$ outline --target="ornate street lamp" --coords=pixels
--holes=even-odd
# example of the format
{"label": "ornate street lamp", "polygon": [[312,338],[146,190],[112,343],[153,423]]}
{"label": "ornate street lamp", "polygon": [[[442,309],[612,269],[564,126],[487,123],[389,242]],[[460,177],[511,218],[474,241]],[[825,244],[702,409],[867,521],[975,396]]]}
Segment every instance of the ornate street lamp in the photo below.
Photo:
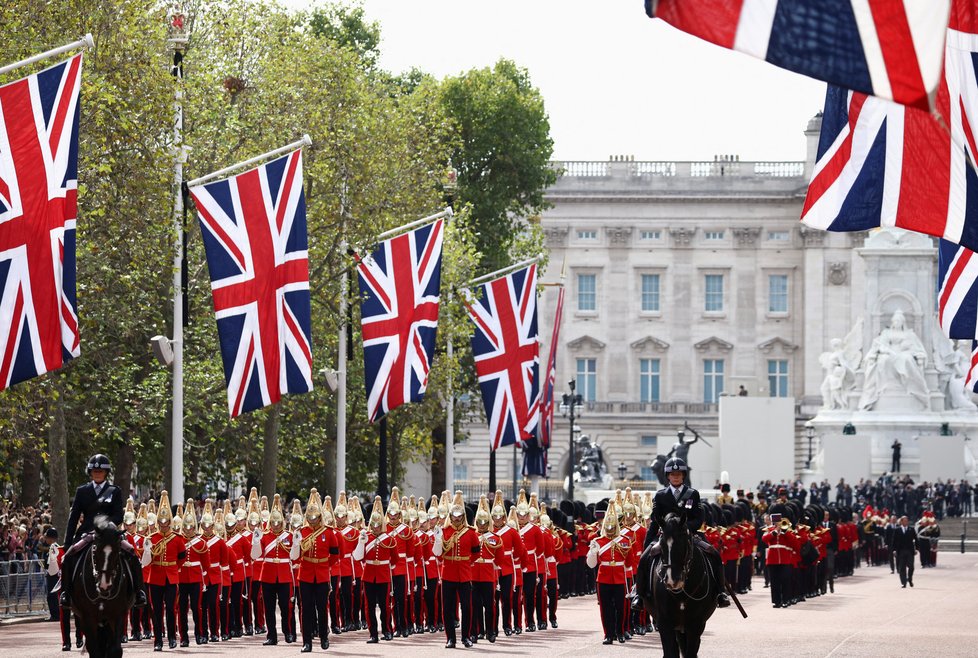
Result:
{"label": "ornate street lamp", "polygon": [[579,417],[576,413],[577,408],[583,404],[583,396],[575,393],[576,383],[573,379],[568,382],[570,394],[563,394],[560,408],[562,416],[569,417],[570,423],[570,430],[569,435],[570,439],[569,462],[568,495],[570,500],[574,501],[574,474],[576,469],[575,446],[575,419]]}
{"label": "ornate street lamp", "polygon": [[813,457],[813,448],[812,444],[815,433],[815,428],[813,422],[809,419],[804,425],[807,439],[808,441],[808,457],[806,465],[806,470],[810,470]]}

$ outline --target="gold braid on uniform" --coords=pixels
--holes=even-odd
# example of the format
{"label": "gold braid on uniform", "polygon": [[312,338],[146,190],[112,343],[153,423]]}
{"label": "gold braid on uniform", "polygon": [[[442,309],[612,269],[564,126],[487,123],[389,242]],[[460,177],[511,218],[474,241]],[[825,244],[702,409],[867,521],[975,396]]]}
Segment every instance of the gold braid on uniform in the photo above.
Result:
{"label": "gold braid on uniform", "polygon": [[308,552],[312,548],[315,540],[329,528],[325,525],[305,538],[300,541],[300,548],[303,553]]}
{"label": "gold braid on uniform", "polygon": [[172,534],[163,539],[162,541],[156,544],[151,544],[151,554],[155,557],[163,555],[167,545],[172,539],[176,535]]}

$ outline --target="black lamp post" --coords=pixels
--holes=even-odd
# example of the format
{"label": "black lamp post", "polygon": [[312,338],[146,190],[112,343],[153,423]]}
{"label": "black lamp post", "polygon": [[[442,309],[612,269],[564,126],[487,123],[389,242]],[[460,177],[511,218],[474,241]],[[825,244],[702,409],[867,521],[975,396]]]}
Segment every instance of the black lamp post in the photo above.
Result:
{"label": "black lamp post", "polygon": [[570,394],[563,394],[562,399],[561,411],[563,415],[569,416],[570,424],[570,430],[569,434],[570,440],[569,463],[568,496],[572,502],[574,499],[574,476],[576,459],[575,456],[575,429],[576,409],[583,403],[583,399],[581,395],[575,393],[576,383],[573,379],[568,382],[570,390]]}
{"label": "black lamp post", "polygon": [[621,461],[617,468],[619,476],[619,480],[624,480],[627,469],[625,462]]}
{"label": "black lamp post", "polygon": [[808,443],[808,457],[806,465],[806,470],[810,470],[813,456],[813,448],[812,444],[815,433],[815,428],[811,420],[806,421],[804,426]]}

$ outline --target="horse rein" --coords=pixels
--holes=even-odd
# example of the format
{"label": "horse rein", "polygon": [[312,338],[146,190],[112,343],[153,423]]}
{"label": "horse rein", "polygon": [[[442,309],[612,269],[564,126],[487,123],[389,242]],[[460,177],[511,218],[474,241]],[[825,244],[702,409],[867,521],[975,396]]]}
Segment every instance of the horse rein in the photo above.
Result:
{"label": "horse rein", "polygon": [[[92,571],[92,575],[96,580],[94,598],[89,592],[85,582],[82,587],[86,597],[90,602],[94,603],[101,600],[108,600],[116,598],[121,590],[122,582],[121,573],[122,561],[120,557],[115,568],[112,573],[113,579],[108,590],[104,592],[98,585],[98,581],[102,575],[106,573],[106,570],[100,570],[97,565],[96,560],[96,547],[97,545],[94,541],[87,549],[91,555]],[[112,548],[115,551],[119,549]]]}
{"label": "horse rein", "polygon": [[[683,594],[693,601],[699,601],[704,599],[709,592],[708,581],[706,582],[707,586],[701,596],[697,597],[691,594],[686,586],[687,581],[693,558],[694,552],[703,552],[692,541],[690,536],[689,543],[689,549],[681,572],[680,581],[684,585],[678,588],[673,588],[666,583],[663,569],[671,569],[671,562],[661,564],[657,576],[659,580],[668,592],[673,595]],[[705,567],[712,572],[712,567],[709,562],[704,558]],[[704,569],[700,583],[705,581],[707,573]],[[671,558],[671,546],[669,546],[669,553]]]}

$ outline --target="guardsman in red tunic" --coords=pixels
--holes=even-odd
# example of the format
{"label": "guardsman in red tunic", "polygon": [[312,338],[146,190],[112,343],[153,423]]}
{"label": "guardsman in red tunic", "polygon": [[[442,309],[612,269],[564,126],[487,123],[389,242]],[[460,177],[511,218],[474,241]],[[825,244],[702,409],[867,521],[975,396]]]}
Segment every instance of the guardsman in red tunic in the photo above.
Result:
{"label": "guardsman in red tunic", "polygon": [[217,642],[219,638],[220,622],[220,603],[225,569],[230,570],[226,543],[216,531],[217,526],[223,530],[223,511],[221,515],[220,527],[211,502],[208,498],[200,518],[201,538],[208,550],[209,564],[206,575],[206,588],[203,595],[202,610],[202,635],[207,636],[209,631],[208,642]]}
{"label": "guardsman in red tunic", "polygon": [[402,637],[408,637],[409,631],[407,622],[408,596],[408,570],[409,558],[414,555],[416,539],[408,525],[403,520],[400,494],[397,487],[392,487],[390,500],[387,512],[387,524],[386,533],[396,539],[398,550],[398,560],[393,571],[392,592],[396,635]]}
{"label": "guardsman in red tunic", "polygon": [[275,645],[279,642],[275,617],[275,606],[277,602],[279,608],[283,634],[287,643],[295,642],[296,636],[291,626],[290,601],[292,597],[293,581],[290,553],[292,545],[292,535],[285,527],[285,518],[280,497],[275,493],[269,515],[268,532],[254,531],[250,553],[253,560],[261,560],[260,573],[256,576],[261,585],[265,611],[266,639],[262,645]]}
{"label": "guardsman in red tunic", "polygon": [[362,578],[367,605],[366,613],[370,637],[366,643],[378,643],[377,607],[379,607],[384,641],[393,639],[387,613],[393,569],[398,560],[398,545],[396,539],[385,531],[386,524],[381,500],[378,495],[374,500],[373,509],[369,521],[369,530],[362,530],[354,554],[354,560],[363,560],[364,568]]}
{"label": "guardsman in red tunic", "polygon": [[159,509],[156,520],[159,530],[145,540],[142,561],[144,567],[150,566],[148,582],[153,615],[154,651],[162,651],[163,646],[164,612],[166,621],[166,629],[170,649],[175,648],[177,643],[176,636],[175,602],[177,590],[180,580],[180,563],[186,558],[186,541],[174,531],[172,525],[173,517],[167,492],[163,491],[160,496]]}
{"label": "guardsman in red tunic", "polygon": [[[522,541],[517,530],[507,524],[507,516],[501,490],[496,490],[493,505],[490,512],[492,519],[493,531],[502,541],[501,553],[499,562],[498,585],[499,593],[496,607],[501,608],[503,632],[507,636],[512,636],[515,611],[521,603],[516,595],[516,579],[519,572],[517,566],[525,557],[525,552]],[[498,622],[494,622],[494,627],[498,628]]]}
{"label": "guardsman in red tunic", "polygon": [[238,501],[238,511],[230,512],[230,500],[224,506],[224,525],[227,531],[227,535],[224,541],[228,548],[228,563],[231,568],[231,590],[228,594],[228,634],[232,637],[241,637],[245,631],[242,621],[242,613],[249,605],[245,588],[248,584],[248,565],[251,560],[251,536],[248,532],[247,515],[244,508],[244,498]]}
{"label": "guardsman in red tunic", "polygon": [[349,523],[350,513],[345,492],[340,492],[334,512],[335,532],[338,547],[337,562],[339,569],[339,590],[338,597],[343,631],[359,630],[358,617],[355,613],[361,606],[359,598],[354,599],[354,578],[355,568],[353,554],[359,540],[359,531]]}
{"label": "guardsman in red tunic", "polygon": [[[355,626],[361,630],[367,630],[366,605],[365,587],[363,581],[363,576],[365,565],[363,556],[357,559],[352,560],[354,569],[353,582],[353,603],[352,612]],[[349,513],[348,520],[350,525],[354,527],[358,534],[363,530],[367,529],[368,523],[364,516],[364,510],[359,500],[355,495],[349,498]]]}
{"label": "guardsman in red tunic", "polygon": [[491,643],[495,642],[498,630],[495,617],[495,593],[497,582],[497,563],[503,559],[503,540],[491,530],[492,522],[487,498],[484,494],[480,499],[479,506],[474,519],[480,543],[480,555],[475,561],[472,567],[473,607],[473,621],[479,632],[478,638],[485,637]]}
{"label": "guardsman in red tunic", "polygon": [[412,604],[412,614],[413,632],[419,634],[424,632],[422,626],[425,583],[425,552],[423,547],[424,535],[420,528],[422,515],[427,518],[423,500],[415,501],[415,497],[411,495],[409,511],[409,525],[414,535],[414,552],[410,566],[411,576]]}
{"label": "guardsman in red tunic", "polygon": [[[49,546],[47,572],[50,577],[59,578],[61,574],[62,563],[65,552],[65,548],[55,543]],[[62,642],[62,651],[71,651],[70,628],[70,623],[71,613],[70,609],[58,606],[60,627]]]}
{"label": "guardsman in red tunic", "polygon": [[472,580],[471,565],[481,556],[481,544],[478,532],[466,524],[465,511],[461,492],[456,492],[454,501],[449,510],[448,522],[436,534],[433,553],[443,559],[442,584],[442,606],[443,622],[447,638],[446,648],[455,648],[456,644],[455,615],[457,607],[461,607],[461,628],[462,642],[465,647],[472,647]]}
{"label": "guardsman in red tunic", "polygon": [[201,601],[203,592],[207,589],[208,574],[210,566],[209,552],[206,541],[196,534],[198,530],[194,500],[186,500],[184,513],[182,517],[182,530],[186,544],[186,557],[180,564],[180,582],[178,599],[180,639],[180,647],[189,647],[189,634],[188,611],[192,613],[195,633],[195,641],[197,645],[207,643],[208,639],[207,630],[201,619]]}
{"label": "guardsman in red tunic", "polygon": [[628,608],[626,602],[626,570],[632,545],[628,537],[621,535],[617,516],[611,504],[603,521],[601,536],[591,541],[586,559],[587,566],[591,568],[598,567],[596,580],[598,592],[598,599],[604,635],[603,644],[612,644],[616,638],[621,644],[625,641],[624,632],[625,615]]}
{"label": "guardsman in red tunic", "polygon": [[530,506],[527,501],[525,491],[520,489],[516,510],[519,533],[522,539],[526,554],[526,558],[522,565],[523,577],[522,587],[527,633],[537,630],[534,621],[534,611],[536,607],[536,597],[538,589],[538,556],[544,552],[543,541],[539,527],[530,521]]}
{"label": "guardsman in red tunic", "polygon": [[331,632],[338,635],[343,631],[342,626],[346,623],[342,616],[340,586],[342,566],[342,561],[340,551],[340,535],[336,529],[335,516],[331,496],[327,495],[322,503],[322,512],[323,524],[329,527],[333,538],[336,550],[329,563],[329,579],[330,585],[327,606],[327,613]]}
{"label": "guardsman in red tunic", "polygon": [[426,583],[426,588],[424,593],[425,609],[425,632],[435,632],[439,626],[438,601],[440,594],[440,569],[439,558],[433,554],[435,534],[435,527],[438,522],[438,501],[437,496],[433,495],[426,515],[427,521],[422,526],[424,533],[423,553],[424,557],[424,575]]}
{"label": "guardsman in red tunic", "polygon": [[327,614],[327,608],[331,579],[330,571],[332,562],[336,559],[338,552],[333,530],[324,522],[322,504],[317,490],[312,488],[305,512],[305,525],[294,534],[291,552],[292,560],[298,560],[299,566],[298,578],[301,603],[303,644],[301,652],[311,652],[313,632],[317,629],[320,640],[321,648],[325,651],[329,646],[329,628]]}
{"label": "guardsman in red tunic", "polygon": [[[122,521],[125,541],[131,545],[137,558],[141,560],[143,537],[136,532],[136,522],[137,518],[133,498],[127,498]],[[138,641],[142,639],[141,633],[139,632],[141,615],[146,606],[134,607],[130,610],[128,622],[131,628],[131,634],[129,640]],[[124,633],[122,641],[126,643],[127,639]]]}
{"label": "guardsman in red tunic", "polygon": [[546,582],[544,589],[546,596],[540,603],[538,607],[545,612],[553,628],[557,628],[556,617],[557,602],[559,594],[557,576],[557,568],[559,555],[562,550],[563,543],[545,506],[543,506],[539,517],[540,525],[545,540],[546,570],[545,578]]}
{"label": "guardsman in red tunic", "polygon": [[219,609],[221,641],[226,641],[234,637],[230,613],[231,603],[231,594],[235,577],[241,578],[240,567],[237,561],[239,557],[233,548],[227,544],[236,529],[237,524],[229,500],[225,500],[223,509],[219,509],[215,514],[215,532],[225,544],[227,562],[221,565],[222,574],[221,591],[219,598]]}

